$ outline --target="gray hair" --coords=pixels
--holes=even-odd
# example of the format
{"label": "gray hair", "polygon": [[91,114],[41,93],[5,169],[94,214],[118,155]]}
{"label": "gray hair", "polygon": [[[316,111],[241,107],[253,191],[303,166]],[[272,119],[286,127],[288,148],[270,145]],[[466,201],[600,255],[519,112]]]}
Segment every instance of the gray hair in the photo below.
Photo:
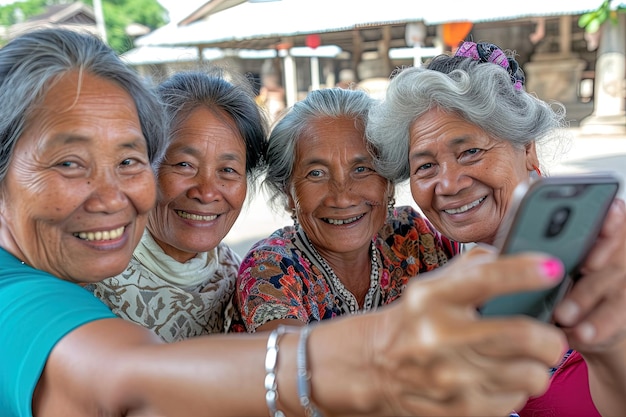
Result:
{"label": "gray hair", "polygon": [[246,148],[246,173],[251,186],[264,165],[267,144],[268,122],[264,114],[256,103],[250,81],[237,74],[229,74],[224,68],[212,67],[203,71],[188,71],[175,74],[160,84],[157,88],[157,93],[165,108],[168,137],[170,141],[174,132],[188,117],[197,108],[204,107],[214,111],[221,111],[228,115],[233,121],[239,134],[242,138]]}
{"label": "gray hair", "polygon": [[307,132],[309,128],[321,118],[339,118],[346,117],[354,119],[355,125],[365,128],[368,112],[376,101],[363,90],[352,90],[337,88],[327,88],[309,92],[305,99],[298,102],[290,108],[274,126],[270,134],[267,155],[268,164],[264,181],[264,185],[270,193],[270,201],[275,205],[286,203],[295,163],[295,152],[297,143]]}
{"label": "gray hair", "polygon": [[377,150],[376,166],[380,173],[396,181],[406,180],[410,176],[408,155],[410,143],[409,129],[413,121],[431,109],[438,108],[458,115],[469,122],[480,127],[495,138],[509,141],[518,148],[534,141],[543,142],[560,135],[558,129],[566,127],[564,107],[558,103],[549,104],[522,90],[517,92],[506,69],[491,63],[483,63],[467,58],[441,56],[433,59],[429,68],[410,67],[398,70],[389,85],[384,100],[370,112],[367,130],[367,138],[370,145]]}
{"label": "gray hair", "polygon": [[162,108],[149,86],[144,83],[137,73],[121,61],[115,52],[94,35],[58,28],[47,28],[26,33],[12,40],[0,50],[0,186],[4,181],[15,145],[21,136],[31,113],[44,97],[54,83],[63,75],[74,70],[91,74],[114,82],[129,93],[136,105],[143,135],[146,139],[149,158],[154,168],[160,160],[165,148],[165,139],[162,112]]}

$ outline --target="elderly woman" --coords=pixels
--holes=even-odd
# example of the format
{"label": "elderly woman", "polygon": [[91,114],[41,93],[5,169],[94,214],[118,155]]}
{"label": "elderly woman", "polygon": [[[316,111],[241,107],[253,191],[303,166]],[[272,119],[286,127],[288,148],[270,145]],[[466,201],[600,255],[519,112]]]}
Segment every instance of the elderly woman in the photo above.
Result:
{"label": "elderly woman", "polygon": [[[0,409],[3,417],[60,416],[216,416],[309,415],[313,412],[347,415],[498,415],[544,389],[548,381],[544,368],[555,364],[565,341],[559,331],[545,324],[524,319],[500,320],[482,319],[469,312],[490,297],[514,291],[548,288],[557,283],[559,261],[546,255],[526,254],[499,261],[491,251],[470,254],[431,274],[434,279],[410,284],[404,298],[374,314],[349,317],[302,330],[281,327],[268,334],[201,336],[168,344],[144,327],[119,318],[81,286],[120,274],[128,265],[156,200],[157,187],[152,166],[158,166],[166,145],[161,105],[144,83],[97,37],[61,29],[44,29],[18,36],[0,50],[0,332],[2,336],[0,364]],[[523,368],[526,379],[515,376]],[[497,279],[507,271],[509,279]]]}
{"label": "elderly woman", "polygon": [[228,307],[233,295],[240,257],[222,241],[233,225],[240,213],[245,200],[248,182],[252,185],[262,163],[266,144],[266,122],[255,102],[249,82],[219,68],[212,68],[209,72],[180,72],[158,86],[157,93],[165,107],[167,126],[168,146],[165,156],[158,169],[158,188],[156,208],[149,214],[147,227],[129,265],[121,274],[87,287],[119,316],[152,329],[166,341],[170,342],[204,334],[224,332],[230,324],[232,317]]}
{"label": "elderly woman", "polygon": [[334,88],[313,91],[302,101],[296,104],[273,128],[269,138],[267,173],[264,180],[274,198],[293,214],[294,226],[286,226],[254,245],[243,261],[237,283],[236,297],[246,329],[251,332],[274,328],[280,324],[302,325],[343,315],[373,310],[398,299],[410,278],[443,265],[457,253],[457,245],[442,236],[418,213],[410,207],[394,207],[394,184],[376,172],[364,138],[366,119],[374,100],[363,91]]}
{"label": "elderly woman", "polygon": [[[454,56],[438,56],[425,68],[408,68],[398,73],[390,84],[385,101],[372,111],[367,130],[372,144],[378,151],[377,167],[387,176],[400,180],[409,179],[412,196],[428,218],[443,234],[460,242],[481,242],[491,245],[511,201],[514,188],[532,175],[541,175],[537,147],[542,142],[559,136],[564,123],[564,110],[553,110],[550,105],[524,90],[524,76],[514,58],[493,44],[465,42]],[[571,347],[558,367],[554,369],[550,388],[545,395],[530,399],[520,413],[524,416],[566,416],[622,415],[626,407],[623,394],[626,389],[626,274],[626,226],[616,221],[624,212],[624,202],[619,200],[614,203],[600,238],[587,261],[583,277],[557,309],[554,318],[566,331]]]}

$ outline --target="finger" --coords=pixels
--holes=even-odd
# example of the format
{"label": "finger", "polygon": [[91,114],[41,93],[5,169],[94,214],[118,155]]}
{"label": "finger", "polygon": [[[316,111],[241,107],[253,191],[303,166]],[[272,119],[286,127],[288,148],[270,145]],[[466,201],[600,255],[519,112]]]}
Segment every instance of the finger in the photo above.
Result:
{"label": "finger", "polygon": [[626,272],[623,268],[612,266],[607,266],[603,270],[588,274],[579,279],[560,303],[556,307],[554,313],[554,317],[557,323],[566,326],[574,326],[581,320],[586,317],[605,299],[609,297],[617,296],[626,284]]}
{"label": "finger", "polygon": [[440,301],[447,301],[459,304],[481,305],[487,300],[498,295],[516,292],[549,288],[558,284],[563,276],[563,265],[560,260],[546,255],[527,253],[497,257],[493,252],[483,249],[476,249],[457,258],[447,265],[427,274],[429,279],[414,280],[415,285],[408,289],[406,295],[409,305],[419,306],[432,299]]}
{"label": "finger", "polygon": [[436,310],[434,319],[420,320],[416,327],[423,327],[431,329],[428,342],[413,346],[412,350],[419,353],[415,358],[394,368],[387,368],[387,372],[402,381],[409,383],[419,371],[421,377],[418,381],[427,381],[424,389],[444,389],[444,392],[453,392],[467,385],[471,385],[485,370],[491,368],[493,363],[523,359],[541,363],[543,368],[547,369],[557,364],[566,350],[566,340],[562,332],[554,326],[524,317],[490,319],[466,321],[460,321],[455,325],[448,325],[442,320],[436,320],[442,315]]}
{"label": "finger", "polygon": [[561,331],[553,325],[536,321],[527,317],[517,316],[509,318],[499,318],[481,319],[482,324],[490,327],[490,332],[485,332],[482,339],[474,347],[477,353],[483,356],[488,356],[496,358],[528,357],[541,362],[548,367],[552,367],[560,361],[563,353],[567,350],[567,343]]}
{"label": "finger", "polygon": [[583,349],[597,349],[611,344],[626,337],[626,328],[623,318],[626,314],[626,291],[623,290],[619,293],[615,293],[613,297],[604,301],[579,323],[569,329],[568,336],[571,342],[572,346],[578,347],[583,345]]}
{"label": "finger", "polygon": [[604,222],[598,238],[592,248],[584,263],[583,268],[586,272],[600,269],[609,261],[612,256],[619,256],[622,260],[626,254],[624,252],[624,245],[626,238],[626,203],[620,199],[615,199],[611,205]]}

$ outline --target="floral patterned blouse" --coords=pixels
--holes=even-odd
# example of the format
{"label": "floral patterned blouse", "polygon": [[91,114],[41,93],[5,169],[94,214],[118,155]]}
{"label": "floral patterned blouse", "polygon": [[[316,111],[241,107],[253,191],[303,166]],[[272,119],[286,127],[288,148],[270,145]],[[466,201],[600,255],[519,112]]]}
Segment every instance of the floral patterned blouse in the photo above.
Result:
{"label": "floral patterned blouse", "polygon": [[[293,226],[287,226],[255,244],[248,253],[242,262],[236,284],[235,305],[241,317],[230,327],[233,332],[254,332],[260,326],[275,319],[296,319],[306,323],[328,319],[344,314],[338,300],[315,262],[311,261],[296,244],[297,232]],[[410,278],[444,265],[459,252],[459,245],[443,236],[420,214],[410,206],[401,206],[396,209],[373,240],[382,261],[379,277],[380,290],[379,305],[389,304],[400,296]]]}

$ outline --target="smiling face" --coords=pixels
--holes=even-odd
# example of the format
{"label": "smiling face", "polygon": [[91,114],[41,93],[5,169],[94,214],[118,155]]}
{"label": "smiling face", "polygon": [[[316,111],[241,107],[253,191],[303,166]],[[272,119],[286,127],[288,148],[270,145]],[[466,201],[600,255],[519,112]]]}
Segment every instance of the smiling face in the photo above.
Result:
{"label": "smiling face", "polygon": [[119,273],[126,267],[142,234],[147,216],[155,201],[155,180],[148,158],[146,141],[143,135],[134,102],[127,92],[111,82],[84,72],[80,81],[77,73],[71,72],[62,77],[49,91],[41,104],[35,109],[15,147],[3,187],[0,205],[0,240],[3,247],[33,267],[47,271],[63,279],[76,282],[94,282]]}
{"label": "smiling face", "polygon": [[410,129],[410,188],[414,200],[437,229],[445,235],[460,242],[481,242],[491,244],[507,209],[515,187],[521,182],[529,178],[529,173],[538,162],[533,141],[525,148],[516,148],[508,141],[490,137],[484,130],[456,115],[436,109],[432,109],[414,121]]}
{"label": "smiling face", "polygon": [[150,216],[148,228],[158,244],[167,254],[180,262],[185,262],[201,252],[206,252],[216,247],[230,230],[240,213],[245,199],[247,188],[245,167],[246,163],[246,151],[244,142],[231,119],[224,113],[217,113],[204,107],[199,107],[192,111],[173,134],[173,140],[159,169],[158,180],[159,191],[156,208]]}
{"label": "smiling face", "polygon": [[371,158],[365,146],[363,128],[355,128],[355,121],[347,118],[320,118],[314,122],[297,144],[290,198],[290,206],[295,207],[298,220],[308,237],[322,255],[345,253],[367,250],[371,240],[385,222],[390,188],[388,181],[374,171]]}

